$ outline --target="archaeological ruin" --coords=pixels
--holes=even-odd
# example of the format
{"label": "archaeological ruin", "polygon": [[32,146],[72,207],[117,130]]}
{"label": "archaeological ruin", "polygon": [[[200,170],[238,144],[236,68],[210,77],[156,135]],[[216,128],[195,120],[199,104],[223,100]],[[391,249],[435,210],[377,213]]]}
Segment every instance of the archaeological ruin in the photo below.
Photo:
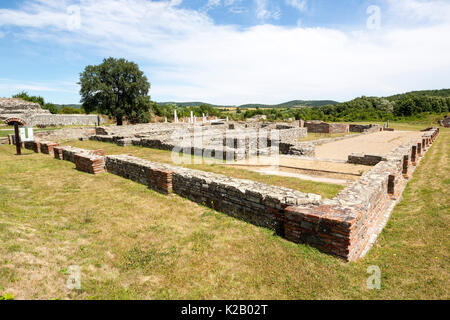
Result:
{"label": "archaeological ruin", "polygon": [[25,101],[21,99],[11,98],[0,98],[0,120],[5,121],[6,123],[10,122],[14,119],[20,119],[20,122],[25,125],[31,127],[45,127],[54,126],[77,125],[94,125],[103,123],[102,118],[95,115],[65,114],[52,114],[47,110],[42,109],[39,104]]}
{"label": "archaeological ruin", "polygon": [[[212,123],[204,119],[199,122],[157,123],[122,126],[103,126],[65,129],[37,134],[34,141],[23,143],[24,147],[38,153],[51,154],[55,159],[73,162],[78,170],[93,174],[108,172],[145,185],[152,189],[165,194],[173,193],[255,225],[271,229],[280,236],[295,243],[304,243],[352,262],[363,257],[373,244],[387,222],[394,207],[418,164],[439,134],[439,128],[431,128],[422,132],[406,132],[387,130],[377,125],[327,125],[316,123],[316,130],[349,133],[339,137],[305,141],[311,126],[308,122],[294,121],[280,123],[257,121]],[[134,146],[171,151],[176,156],[181,154],[232,164],[250,165],[251,159],[268,158],[271,165],[292,166],[296,163],[328,163],[335,168],[339,166],[346,168],[365,168],[359,173],[346,173],[355,177],[346,182],[344,189],[331,199],[326,199],[319,195],[203,171],[186,168],[180,165],[152,162],[126,154],[113,155],[105,154],[103,150],[89,150],[59,145],[58,141],[76,139],[113,143],[122,146]],[[310,167],[312,171],[330,172],[335,169],[322,170]],[[13,138],[9,137],[9,143],[14,144]],[[275,157],[282,157],[278,163]]]}

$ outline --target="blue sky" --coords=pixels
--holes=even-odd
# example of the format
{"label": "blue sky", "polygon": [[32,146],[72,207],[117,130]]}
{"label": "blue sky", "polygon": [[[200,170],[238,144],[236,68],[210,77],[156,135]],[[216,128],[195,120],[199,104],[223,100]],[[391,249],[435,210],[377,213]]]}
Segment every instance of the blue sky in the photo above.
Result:
{"label": "blue sky", "polygon": [[79,103],[77,79],[86,65],[100,63],[105,56],[122,57],[137,62],[152,84],[150,94],[155,101],[205,101],[218,104],[277,103],[293,99],[331,99],[342,101],[363,95],[386,95],[413,90],[450,87],[450,41],[450,0],[344,0],[338,1],[316,0],[171,0],[159,1],[137,0],[67,0],[63,1],[43,0],[1,0],[0,6],[0,96],[6,97],[23,90],[39,95],[55,103]]}

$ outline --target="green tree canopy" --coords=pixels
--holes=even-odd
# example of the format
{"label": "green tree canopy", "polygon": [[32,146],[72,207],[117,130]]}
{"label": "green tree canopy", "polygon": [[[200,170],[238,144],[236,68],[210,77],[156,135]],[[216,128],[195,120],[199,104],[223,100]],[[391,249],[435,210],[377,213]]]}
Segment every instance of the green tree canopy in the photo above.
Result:
{"label": "green tree canopy", "polygon": [[111,57],[106,59],[100,65],[88,65],[80,75],[80,83],[81,87],[80,92],[83,108],[88,112],[94,111],[114,117],[118,125],[122,125],[125,118],[133,123],[148,122],[150,119],[150,110],[151,104],[149,94],[150,84],[136,63],[122,59],[116,59]]}
{"label": "green tree canopy", "polygon": [[58,113],[58,107],[55,105],[51,103],[46,103],[43,97],[39,96],[30,96],[27,92],[23,91],[19,93],[12,96],[13,98],[17,98],[21,99],[25,101],[31,102],[39,104],[41,108],[49,110],[52,114],[54,114]]}

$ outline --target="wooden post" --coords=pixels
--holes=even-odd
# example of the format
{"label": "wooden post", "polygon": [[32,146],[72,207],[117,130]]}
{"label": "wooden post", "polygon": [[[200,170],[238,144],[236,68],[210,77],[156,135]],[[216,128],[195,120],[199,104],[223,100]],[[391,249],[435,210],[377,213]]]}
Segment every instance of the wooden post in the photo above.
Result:
{"label": "wooden post", "polygon": [[21,155],[21,144],[19,130],[19,126],[17,122],[15,122],[14,125],[15,137],[16,147],[17,155]]}

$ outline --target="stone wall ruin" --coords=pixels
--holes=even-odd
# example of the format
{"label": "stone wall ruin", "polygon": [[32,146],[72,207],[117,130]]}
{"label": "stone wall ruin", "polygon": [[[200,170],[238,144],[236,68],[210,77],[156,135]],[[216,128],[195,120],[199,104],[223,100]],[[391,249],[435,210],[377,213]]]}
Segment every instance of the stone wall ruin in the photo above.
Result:
{"label": "stone wall ruin", "polygon": [[65,146],[59,146],[50,142],[38,142],[26,143],[26,147],[38,152],[47,151],[53,146],[54,157],[74,162],[77,169],[94,174],[105,171],[141,183],[155,190],[165,193],[174,193],[198,203],[259,226],[268,228],[292,242],[308,244],[324,252],[329,253],[350,261],[363,257],[373,244],[389,218],[394,206],[398,202],[409,179],[421,159],[439,135],[439,128],[433,128],[423,133],[421,139],[408,142],[396,148],[379,161],[357,181],[343,190],[334,199],[323,199],[318,195],[304,193],[286,188],[268,185],[248,180],[232,178],[212,173],[148,161],[127,155],[104,155],[102,150],[87,150]]}

